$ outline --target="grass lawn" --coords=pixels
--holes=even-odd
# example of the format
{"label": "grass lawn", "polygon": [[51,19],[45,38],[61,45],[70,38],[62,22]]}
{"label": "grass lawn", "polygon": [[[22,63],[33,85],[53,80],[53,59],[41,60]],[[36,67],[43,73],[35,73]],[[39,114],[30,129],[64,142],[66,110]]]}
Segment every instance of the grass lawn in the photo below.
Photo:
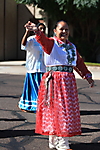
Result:
{"label": "grass lawn", "polygon": [[85,62],[86,65],[93,66],[100,66],[100,63],[97,63]]}

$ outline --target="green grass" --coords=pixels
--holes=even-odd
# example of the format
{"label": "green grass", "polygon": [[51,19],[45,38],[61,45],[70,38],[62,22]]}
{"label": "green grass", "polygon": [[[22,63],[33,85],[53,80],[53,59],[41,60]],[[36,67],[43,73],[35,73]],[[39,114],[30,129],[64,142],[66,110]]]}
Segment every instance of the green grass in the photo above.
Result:
{"label": "green grass", "polygon": [[100,66],[100,63],[97,63],[85,62],[86,65],[93,66]]}

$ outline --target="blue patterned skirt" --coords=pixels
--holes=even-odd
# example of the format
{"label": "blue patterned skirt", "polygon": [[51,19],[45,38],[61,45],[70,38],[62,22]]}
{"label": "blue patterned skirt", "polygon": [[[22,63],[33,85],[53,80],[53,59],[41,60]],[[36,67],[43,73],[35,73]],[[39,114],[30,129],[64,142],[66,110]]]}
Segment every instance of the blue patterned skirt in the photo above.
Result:
{"label": "blue patterned skirt", "polygon": [[24,83],[23,92],[19,102],[18,107],[23,110],[36,112],[37,108],[37,103],[38,91],[40,84],[41,79],[43,75],[43,73],[26,73],[26,75]]}

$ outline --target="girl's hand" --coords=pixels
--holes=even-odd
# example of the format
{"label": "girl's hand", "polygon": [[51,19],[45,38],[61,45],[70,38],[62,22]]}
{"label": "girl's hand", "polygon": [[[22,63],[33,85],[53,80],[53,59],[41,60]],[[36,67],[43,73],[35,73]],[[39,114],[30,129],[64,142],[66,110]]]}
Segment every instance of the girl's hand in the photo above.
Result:
{"label": "girl's hand", "polygon": [[27,29],[25,30],[33,31],[37,31],[38,30],[36,24],[32,23],[33,22],[28,21],[28,23],[26,23],[24,27]]}
{"label": "girl's hand", "polygon": [[93,87],[94,85],[94,80],[91,78],[87,78],[87,80],[90,85],[90,87]]}

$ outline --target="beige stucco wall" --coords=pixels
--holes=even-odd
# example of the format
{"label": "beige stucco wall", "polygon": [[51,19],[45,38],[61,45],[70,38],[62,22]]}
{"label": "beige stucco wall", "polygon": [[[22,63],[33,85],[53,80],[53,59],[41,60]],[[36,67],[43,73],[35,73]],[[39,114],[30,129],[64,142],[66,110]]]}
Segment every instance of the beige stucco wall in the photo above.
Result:
{"label": "beige stucco wall", "polygon": [[0,5],[0,60],[3,60],[4,56],[4,50],[3,52],[4,48],[4,0],[1,0]]}
{"label": "beige stucco wall", "polygon": [[5,40],[4,38],[5,42],[5,46],[4,44],[5,52],[5,59],[7,60],[12,59],[16,59],[17,53],[17,10],[16,3],[14,2],[11,1],[13,0],[7,0],[5,4]]}
{"label": "beige stucco wall", "polygon": [[[13,0],[0,0],[0,61],[7,60],[25,60],[26,54],[25,56],[25,52],[20,49],[21,40],[23,35],[24,35],[25,30],[24,25],[30,18],[33,18],[35,23],[36,23],[40,20],[38,20],[34,17],[38,17],[36,18],[40,19],[44,17],[41,15],[39,15],[40,10],[37,11],[37,8],[35,8],[32,6],[28,7],[23,4],[15,4],[17,3]],[[45,22],[46,26],[47,26],[47,21]]]}
{"label": "beige stucco wall", "polygon": [[17,34],[18,38],[17,36],[18,41],[17,39],[18,43],[17,42],[18,46],[18,59],[24,59],[25,57],[25,52],[20,49],[21,41],[22,38],[24,34],[25,30],[24,26],[27,21],[31,18],[33,18],[33,16],[25,5],[21,4],[19,5],[18,6],[18,12],[17,25],[18,25]]}
{"label": "beige stucco wall", "polygon": [[15,1],[13,0],[1,0],[0,3],[0,61],[5,60],[17,59],[18,58],[17,53],[18,48],[17,43],[18,43],[17,40],[17,6]]}

